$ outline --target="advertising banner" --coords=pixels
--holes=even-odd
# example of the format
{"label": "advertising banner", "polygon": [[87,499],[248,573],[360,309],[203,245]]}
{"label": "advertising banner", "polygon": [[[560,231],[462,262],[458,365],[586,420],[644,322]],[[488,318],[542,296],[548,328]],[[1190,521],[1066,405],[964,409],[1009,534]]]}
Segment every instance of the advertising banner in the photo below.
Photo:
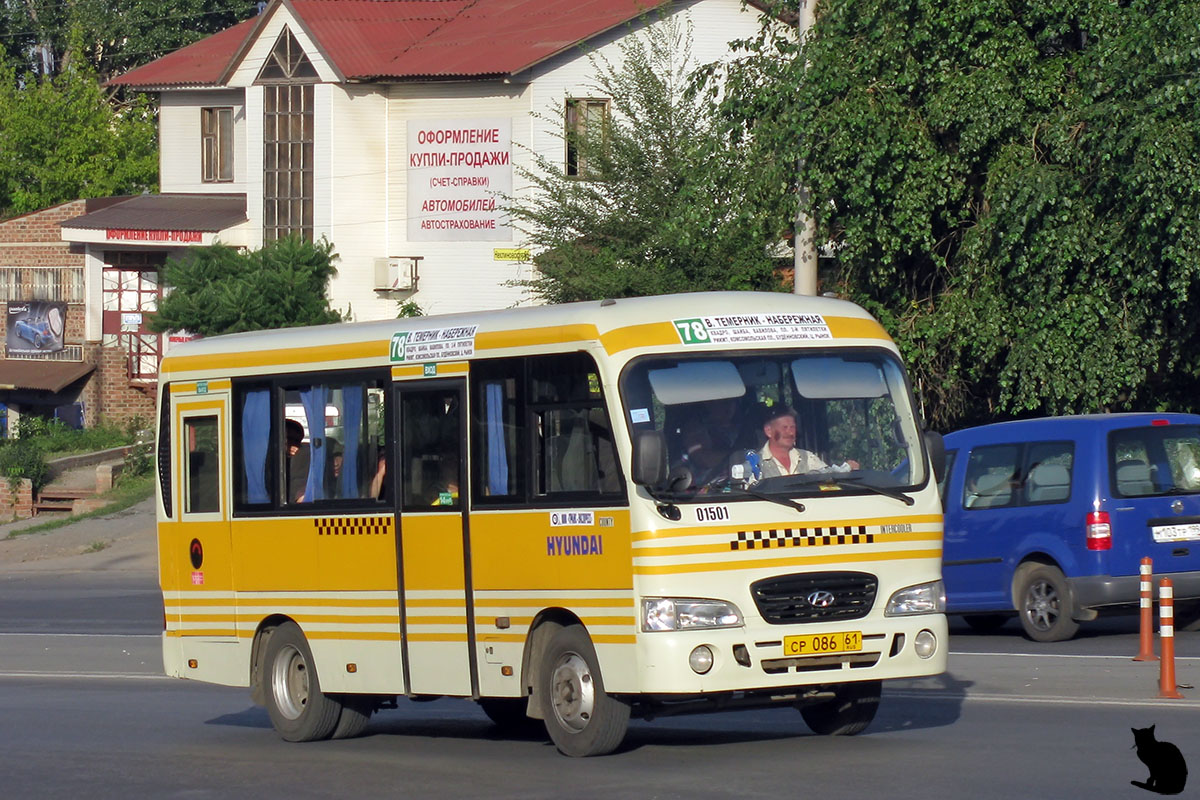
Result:
{"label": "advertising banner", "polygon": [[511,119],[468,118],[409,120],[407,131],[408,154],[407,189],[408,238],[412,241],[512,241],[512,231],[502,210],[500,196],[511,193],[513,183]]}
{"label": "advertising banner", "polygon": [[35,301],[9,302],[8,309],[6,347],[6,356],[25,356],[47,354],[63,350],[66,312],[66,302]]}

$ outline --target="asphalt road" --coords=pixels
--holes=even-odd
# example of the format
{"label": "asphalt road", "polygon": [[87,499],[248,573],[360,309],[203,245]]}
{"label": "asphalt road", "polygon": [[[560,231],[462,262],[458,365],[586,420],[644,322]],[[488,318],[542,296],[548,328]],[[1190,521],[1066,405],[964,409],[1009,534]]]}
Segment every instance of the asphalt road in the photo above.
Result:
{"label": "asphalt road", "polygon": [[[1184,701],[1158,698],[1158,665],[1131,662],[1137,647],[1136,617],[1109,617],[1090,625],[1074,641],[1042,646],[1025,640],[1014,623],[990,635],[976,635],[954,621],[950,669],[943,677],[889,684],[873,726],[857,737],[825,738],[811,735],[794,709],[777,709],[634,722],[623,749],[606,758],[577,760],[561,757],[542,737],[506,737],[469,701],[408,702],[375,716],[361,739],[298,745],[283,743],[271,730],[265,711],[250,704],[247,691],[162,678],[159,639],[162,611],[153,573],[142,560],[121,558],[106,569],[68,568],[0,569],[0,791],[4,798],[152,797],[357,798],[734,798],[879,797],[912,798],[1145,797],[1130,781],[1147,777],[1132,748],[1130,728],[1156,725],[1159,737],[1176,743],[1194,768],[1200,763],[1200,690],[1184,688]],[[1177,638],[1177,682],[1200,686],[1200,632],[1185,629]]]}

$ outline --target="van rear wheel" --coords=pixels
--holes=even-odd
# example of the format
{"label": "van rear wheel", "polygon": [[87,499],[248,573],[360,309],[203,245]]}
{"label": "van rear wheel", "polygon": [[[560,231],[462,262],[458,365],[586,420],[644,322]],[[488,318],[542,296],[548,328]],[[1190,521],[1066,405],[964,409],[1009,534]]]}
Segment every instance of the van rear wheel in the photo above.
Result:
{"label": "van rear wheel", "polygon": [[1073,618],[1074,609],[1069,586],[1063,573],[1056,567],[1035,563],[1027,563],[1018,570],[1016,595],[1019,616],[1023,630],[1030,639],[1040,642],[1051,642],[1068,640],[1077,633],[1079,625]]}

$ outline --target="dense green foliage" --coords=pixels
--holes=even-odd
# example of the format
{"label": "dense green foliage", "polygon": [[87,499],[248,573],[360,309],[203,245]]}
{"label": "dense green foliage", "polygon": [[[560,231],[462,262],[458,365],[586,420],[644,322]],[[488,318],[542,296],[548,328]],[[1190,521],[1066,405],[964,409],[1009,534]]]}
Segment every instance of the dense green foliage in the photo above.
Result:
{"label": "dense green foliage", "polygon": [[[560,155],[533,154],[535,169],[521,173],[537,190],[531,197],[509,202],[513,219],[534,250],[538,276],[524,283],[540,298],[552,302],[697,290],[774,288],[779,283],[767,245],[777,237],[771,220],[751,198],[755,184],[747,182],[747,167],[727,145],[707,103],[689,91],[690,32],[673,22],[629,38],[621,47],[619,66],[598,57],[591,58],[598,76],[592,96],[613,98],[608,124],[591,128],[576,142],[587,180],[566,176]],[[563,132],[565,117],[541,119]]]}
{"label": "dense green foliage", "polygon": [[84,65],[67,70],[55,77],[39,79],[29,74],[21,76],[0,64],[0,219],[79,198],[102,197],[152,190],[157,186],[157,137],[154,116],[146,103],[139,101],[118,109],[109,103],[94,74]]}
{"label": "dense green foliage", "polygon": [[[7,61],[21,71],[32,68],[40,74],[56,75],[66,67],[83,60],[105,80],[153,60],[252,16],[257,10],[257,0],[73,0],[19,0],[0,4],[0,62]],[[71,46],[71,35],[76,37],[79,46]]]}
{"label": "dense green foliage", "polygon": [[168,261],[165,270],[165,284],[170,288],[148,326],[159,332],[184,330],[204,336],[255,330],[326,324],[341,321],[343,316],[329,307],[328,282],[337,272],[331,263],[338,258],[329,241],[312,242],[293,236],[270,242],[260,250],[243,252],[223,245],[190,249],[181,258]]}
{"label": "dense green foliage", "polygon": [[[790,153],[810,194],[809,210],[841,270],[839,292],[868,306],[897,338],[915,374],[927,417],[942,427],[1003,415],[1151,408],[1199,409],[1200,345],[1193,308],[1200,282],[1200,1],[1157,3],[1137,0],[826,0],[817,6],[818,20],[801,54],[791,39],[768,28],[730,71],[724,114],[766,160]],[[772,178],[773,203],[783,219],[789,197]]]}

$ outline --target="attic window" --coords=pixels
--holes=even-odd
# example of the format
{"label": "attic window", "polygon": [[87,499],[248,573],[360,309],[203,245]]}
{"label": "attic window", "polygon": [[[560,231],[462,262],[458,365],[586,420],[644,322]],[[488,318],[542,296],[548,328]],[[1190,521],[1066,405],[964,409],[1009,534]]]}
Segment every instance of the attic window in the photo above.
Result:
{"label": "attic window", "polygon": [[261,82],[298,81],[314,81],[318,79],[317,72],[290,30],[285,27],[282,31],[259,73],[257,80]]}

